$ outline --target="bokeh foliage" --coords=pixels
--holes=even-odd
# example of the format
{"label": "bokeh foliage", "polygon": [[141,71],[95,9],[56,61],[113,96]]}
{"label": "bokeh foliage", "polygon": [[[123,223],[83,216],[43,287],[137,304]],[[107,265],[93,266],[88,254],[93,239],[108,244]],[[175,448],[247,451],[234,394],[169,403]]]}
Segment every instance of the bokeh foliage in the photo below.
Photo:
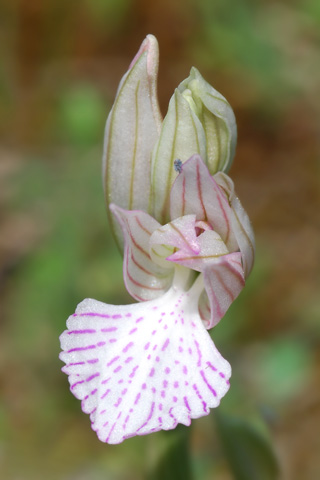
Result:
{"label": "bokeh foliage", "polygon": [[[319,86],[320,7],[318,1],[188,0],[153,2],[142,0],[3,1],[0,10],[0,46],[2,61],[0,68],[0,199],[1,207],[0,272],[1,323],[0,352],[1,382],[0,421],[0,477],[11,480],[64,479],[86,480],[159,478],[166,471],[182,473],[189,462],[194,479],[256,478],[259,467],[272,480],[279,464],[283,478],[290,480],[314,480],[320,476],[318,429],[320,424],[319,371],[320,306],[319,295],[319,144],[317,133]],[[231,173],[240,197],[253,222],[257,238],[257,261],[244,291],[211,334],[218,348],[234,367],[231,388],[218,413],[194,422],[189,434],[189,445],[181,431],[160,433],[147,437],[131,439],[116,447],[100,444],[90,429],[88,419],[80,410],[79,402],[68,392],[67,378],[60,371],[58,335],[64,330],[66,318],[83,298],[92,297],[110,303],[131,302],[123,284],[121,259],[108,228],[101,183],[101,160],[104,123],[122,75],[146,33],[154,33],[160,41],[160,101],[164,114],[174,87],[187,75],[192,64],[198,67],[208,81],[231,101],[238,119],[239,146]]]}

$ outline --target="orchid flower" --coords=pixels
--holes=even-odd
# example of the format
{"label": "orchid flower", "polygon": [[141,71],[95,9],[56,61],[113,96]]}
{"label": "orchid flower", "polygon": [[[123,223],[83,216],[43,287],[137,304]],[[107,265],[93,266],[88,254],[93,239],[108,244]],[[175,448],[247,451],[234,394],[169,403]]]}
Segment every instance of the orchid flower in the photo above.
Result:
{"label": "orchid flower", "polygon": [[85,299],[67,321],[67,329],[61,336],[63,371],[68,375],[72,393],[82,401],[82,410],[90,415],[92,426],[101,441],[116,444],[129,437],[175,428],[179,422],[190,426],[191,420],[209,414],[210,408],[217,407],[228,389],[231,367],[217,350],[207,330],[216,325],[243,288],[252,267],[254,258],[254,239],[250,222],[235,193],[232,180],[224,173],[229,167],[234,154],[236,129],[233,112],[226,100],[204,81],[197,70],[193,69],[189,78],[181,83],[170,102],[167,116],[162,123],[156,96],[156,84],[158,65],[158,49],[156,39],[149,34],[120,84],[115,102],[107,121],[103,168],[107,204],[110,209],[111,224],[118,243],[124,249],[123,272],[126,289],[138,303],[120,306],[110,305],[91,299]]}

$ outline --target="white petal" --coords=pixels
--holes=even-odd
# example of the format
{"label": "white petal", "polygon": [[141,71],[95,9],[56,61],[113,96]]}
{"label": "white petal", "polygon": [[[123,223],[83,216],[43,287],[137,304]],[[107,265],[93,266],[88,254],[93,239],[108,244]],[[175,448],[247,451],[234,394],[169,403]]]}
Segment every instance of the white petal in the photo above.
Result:
{"label": "white petal", "polygon": [[167,259],[173,253],[175,249],[181,249],[189,255],[197,255],[200,250],[195,228],[196,220],[196,215],[185,215],[185,216],[178,218],[155,230],[151,236],[150,241],[150,251],[152,260],[159,265],[167,268],[170,263]]}
{"label": "white petal", "polygon": [[111,443],[119,443],[133,435],[142,435],[163,429],[167,430],[175,428],[178,423],[189,425],[191,420],[208,414],[210,408],[216,407],[229,388],[230,366],[221,356],[203,325],[197,310],[197,301],[188,293],[172,289],[158,300],[125,306],[108,305],[92,300],[86,300],[79,305],[76,312],[67,322],[68,329],[60,337],[63,351],[59,357],[67,364],[62,370],[68,374],[72,393],[82,401],[82,410],[90,415],[92,426],[101,441]]}
{"label": "white petal", "polygon": [[171,255],[167,260],[200,272],[203,272],[206,267],[212,264],[212,262],[217,261],[223,256],[227,255],[229,252],[221,238],[215,231],[207,230],[197,237],[198,248],[198,252],[196,253],[181,249]]}

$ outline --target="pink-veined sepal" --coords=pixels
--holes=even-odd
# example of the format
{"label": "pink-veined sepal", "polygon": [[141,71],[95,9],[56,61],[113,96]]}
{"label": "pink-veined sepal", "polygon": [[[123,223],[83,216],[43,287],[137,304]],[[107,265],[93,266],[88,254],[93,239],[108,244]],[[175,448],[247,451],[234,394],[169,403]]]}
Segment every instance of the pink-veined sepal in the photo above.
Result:
{"label": "pink-veined sepal", "polygon": [[121,227],[124,238],[124,250],[123,273],[125,285],[130,295],[137,300],[144,301],[157,298],[165,293],[171,285],[174,270],[172,266],[167,262],[164,268],[153,262],[149,254],[150,239],[153,232],[160,227],[159,223],[147,213],[138,210],[128,211],[121,208],[115,205],[110,205],[111,210],[117,219]]}
{"label": "pink-veined sepal", "polygon": [[199,155],[194,155],[186,162],[182,166],[181,172],[176,179],[172,187],[170,201],[170,206],[171,218],[175,218],[193,213],[196,214],[196,219],[208,222],[211,226],[221,237],[230,252],[238,250],[238,246],[232,229],[231,222],[232,212],[225,193],[210,174],[208,169]]}
{"label": "pink-veined sepal", "polygon": [[225,314],[232,303],[240,293],[245,284],[244,274],[242,265],[240,252],[234,252],[220,257],[210,264],[206,265],[203,271],[203,281],[210,308],[210,317],[208,314],[208,305],[204,294],[200,296],[199,305],[200,316],[205,320],[205,325],[208,329],[214,327],[221,319]]}
{"label": "pink-veined sepal", "polygon": [[230,177],[220,171],[214,177],[217,182],[227,195],[231,207],[232,213],[231,222],[233,231],[239,247],[242,257],[243,268],[245,273],[245,277],[247,278],[253,267],[255,252],[255,241],[254,234],[250,220],[239,199],[235,194],[233,182]]}

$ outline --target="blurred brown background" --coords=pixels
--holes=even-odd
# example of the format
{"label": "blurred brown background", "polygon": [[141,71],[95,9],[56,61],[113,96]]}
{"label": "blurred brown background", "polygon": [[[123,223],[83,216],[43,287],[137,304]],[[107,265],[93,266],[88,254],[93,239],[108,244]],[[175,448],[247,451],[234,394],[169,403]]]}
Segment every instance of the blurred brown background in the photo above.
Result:
{"label": "blurred brown background", "polygon": [[[67,377],[60,372],[58,335],[64,330],[66,318],[83,298],[92,297],[110,303],[130,302],[123,285],[121,261],[108,229],[100,177],[104,124],[120,80],[147,33],[156,35],[160,45],[159,98],[164,115],[173,90],[189,73],[192,64],[233,106],[238,122],[238,149],[230,174],[236,183],[237,192],[253,223],[257,241],[257,263],[246,288],[219,325],[211,333],[220,351],[233,365],[232,386],[220,409],[249,421],[267,437],[280,463],[282,479],[291,480],[315,480],[320,477],[320,375],[319,216],[320,202],[319,186],[320,3],[316,0],[186,0],[151,2],[144,0],[3,0],[0,7],[0,298],[1,302],[0,373],[0,478],[13,480],[62,479],[142,479],[152,469],[170,433],[132,439],[114,448],[99,443],[78,403],[68,391]],[[233,479],[217,436],[212,415],[194,422],[192,430],[192,463],[196,479]]]}

